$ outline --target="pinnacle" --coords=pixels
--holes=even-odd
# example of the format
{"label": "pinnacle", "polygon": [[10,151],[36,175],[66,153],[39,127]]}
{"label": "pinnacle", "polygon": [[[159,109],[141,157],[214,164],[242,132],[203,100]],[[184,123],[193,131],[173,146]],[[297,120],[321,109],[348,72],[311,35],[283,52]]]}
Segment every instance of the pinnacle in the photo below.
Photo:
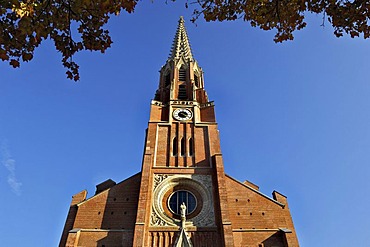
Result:
{"label": "pinnacle", "polygon": [[178,58],[183,57],[186,59],[193,60],[192,52],[186,30],[184,22],[185,22],[183,16],[180,16],[177,29],[173,43],[170,54],[170,59],[180,59]]}

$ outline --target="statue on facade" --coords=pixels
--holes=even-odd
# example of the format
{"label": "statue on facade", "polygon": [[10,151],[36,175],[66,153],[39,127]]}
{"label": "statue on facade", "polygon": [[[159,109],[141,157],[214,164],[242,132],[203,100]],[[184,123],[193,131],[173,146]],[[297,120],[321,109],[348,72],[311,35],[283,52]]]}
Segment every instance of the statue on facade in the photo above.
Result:
{"label": "statue on facade", "polygon": [[181,225],[181,227],[179,235],[175,244],[174,247],[193,247],[192,243],[186,231],[185,225],[186,219],[186,204],[183,202],[180,206]]}
{"label": "statue on facade", "polygon": [[183,230],[185,228],[186,216],[186,206],[184,202],[180,205],[180,211],[182,226]]}
{"label": "statue on facade", "polygon": [[186,218],[186,206],[184,201],[180,206],[181,210],[181,218]]}

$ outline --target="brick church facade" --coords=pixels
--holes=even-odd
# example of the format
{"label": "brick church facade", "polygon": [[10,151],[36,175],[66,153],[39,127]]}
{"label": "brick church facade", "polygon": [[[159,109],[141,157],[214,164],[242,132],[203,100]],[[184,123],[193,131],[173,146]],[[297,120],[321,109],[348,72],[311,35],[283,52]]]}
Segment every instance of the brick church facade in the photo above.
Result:
{"label": "brick church facade", "polygon": [[202,69],[193,57],[185,27],[183,18],[180,18],[170,56],[160,71],[159,87],[151,104],[150,117],[147,130],[141,172],[121,182],[117,183],[110,179],[96,186],[96,194],[87,199],[87,192],[83,191],[73,196],[69,211],[59,246],[109,247],[150,246],[161,247],[174,246],[215,247],[219,246],[260,247],[299,247],[286,196],[274,191],[271,198],[260,192],[258,186],[246,181],[242,183],[225,174],[215,113],[214,103],[210,101],[204,88],[204,81]]}

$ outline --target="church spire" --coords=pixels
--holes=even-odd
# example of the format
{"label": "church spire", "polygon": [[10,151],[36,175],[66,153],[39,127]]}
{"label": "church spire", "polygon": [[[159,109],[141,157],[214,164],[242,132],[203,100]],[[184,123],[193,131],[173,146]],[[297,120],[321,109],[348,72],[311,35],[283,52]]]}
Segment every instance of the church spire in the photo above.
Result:
{"label": "church spire", "polygon": [[193,60],[192,52],[186,30],[184,22],[184,18],[181,16],[178,22],[178,25],[176,33],[171,50],[169,59],[178,59],[181,57],[183,57],[188,60]]}
{"label": "church spire", "polygon": [[170,55],[165,64],[160,71],[160,80],[158,89],[155,96],[154,100],[166,104],[171,101],[195,101],[198,103],[203,104],[208,102],[208,98],[204,89],[203,72],[201,68],[193,57],[188,36],[186,31],[183,17],[180,17],[177,28]]}

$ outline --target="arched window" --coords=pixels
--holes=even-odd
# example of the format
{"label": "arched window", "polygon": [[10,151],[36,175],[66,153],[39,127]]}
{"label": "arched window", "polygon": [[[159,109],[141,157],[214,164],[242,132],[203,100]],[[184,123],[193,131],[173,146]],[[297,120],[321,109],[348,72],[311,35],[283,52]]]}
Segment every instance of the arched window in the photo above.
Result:
{"label": "arched window", "polygon": [[170,84],[170,78],[171,76],[169,71],[167,71],[167,74],[165,76],[165,87],[169,86]]}
{"label": "arched window", "polygon": [[178,99],[181,100],[187,100],[187,94],[186,85],[179,85]]}
{"label": "arched window", "polygon": [[185,139],[183,136],[181,139],[181,153],[180,151],[181,156],[185,156],[185,151],[186,147],[185,149],[186,144]]}
{"label": "arched window", "polygon": [[175,214],[180,215],[181,211],[180,207],[182,203],[184,203],[186,207],[186,215],[190,214],[196,209],[197,203],[195,196],[190,192],[185,190],[178,190],[180,191],[175,191],[169,198],[168,205],[171,211]]}
{"label": "arched window", "polygon": [[192,140],[192,138],[189,138],[189,156],[193,156],[194,152],[193,138]]}
{"label": "arched window", "polygon": [[179,81],[185,82],[186,80],[186,71],[184,67],[181,67],[179,70]]}
{"label": "arched window", "polygon": [[194,83],[196,87],[199,87],[199,79],[197,75],[194,75]]}
{"label": "arched window", "polygon": [[178,153],[178,143],[177,138],[176,136],[173,140],[172,150],[173,152],[173,156],[176,156]]}

